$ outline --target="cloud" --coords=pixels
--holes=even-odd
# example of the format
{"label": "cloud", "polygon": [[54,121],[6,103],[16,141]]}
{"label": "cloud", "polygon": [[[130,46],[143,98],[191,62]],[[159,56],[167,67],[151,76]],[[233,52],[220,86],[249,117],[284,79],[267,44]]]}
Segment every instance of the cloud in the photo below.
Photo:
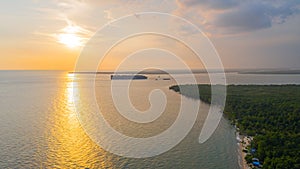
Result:
{"label": "cloud", "polygon": [[262,4],[246,4],[248,5],[243,5],[240,7],[232,10],[215,16],[213,23],[216,27],[226,28],[228,30],[226,31],[235,32],[240,32],[251,31],[266,28],[271,27],[272,23],[272,16],[268,15],[266,9],[266,7],[261,5]]}
{"label": "cloud", "polygon": [[294,0],[287,1],[273,0],[267,0],[263,1],[259,0],[244,0],[246,1],[237,0],[177,0],[178,7],[180,11],[179,13],[185,17],[192,18],[192,15],[198,14],[199,20],[192,20],[195,22],[204,27],[208,31],[215,31],[219,33],[225,33],[230,34],[234,33],[249,32],[261,29],[271,28],[275,24],[281,24],[286,22],[290,17],[294,15],[299,14],[300,10],[300,1]]}
{"label": "cloud", "polygon": [[216,9],[227,9],[235,6],[238,5],[239,2],[235,0],[177,0],[177,4],[182,7],[188,7],[203,6],[207,8]]}
{"label": "cloud", "polygon": [[112,14],[110,10],[106,10],[102,11],[106,14],[106,18],[111,21],[112,20],[114,20],[114,17],[113,19]]}
{"label": "cloud", "polygon": [[269,28],[276,24],[283,24],[291,17],[299,13],[300,9],[299,10],[300,0],[290,0],[286,1],[282,0],[174,0],[172,1],[150,0],[146,2],[139,0],[118,0],[104,1],[82,0],[60,0],[62,1],[54,0],[54,5],[52,5],[50,9],[43,9],[44,12],[53,13],[48,15],[56,18],[53,19],[67,18],[79,24],[89,26],[89,30],[94,30],[107,22],[125,15],[130,14],[147,11],[153,11],[171,13],[181,16],[187,19],[200,27],[205,33],[215,35],[236,34],[255,31]]}

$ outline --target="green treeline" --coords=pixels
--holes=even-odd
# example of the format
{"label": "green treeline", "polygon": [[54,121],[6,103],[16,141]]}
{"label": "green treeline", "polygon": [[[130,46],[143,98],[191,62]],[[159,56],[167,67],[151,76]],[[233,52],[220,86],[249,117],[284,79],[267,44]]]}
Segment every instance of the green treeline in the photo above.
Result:
{"label": "green treeline", "polygon": [[[233,122],[239,128],[241,133],[245,135],[254,136],[254,138],[249,149],[254,148],[257,151],[246,156],[247,161],[250,162],[253,157],[258,158],[263,164],[263,168],[272,169],[300,169],[300,85],[229,85],[227,88],[227,92],[226,105],[224,111],[225,116]],[[207,103],[211,103],[211,85],[198,85],[199,90],[199,94],[194,92],[196,90],[189,90],[196,85],[182,85],[178,86],[171,86],[170,89],[192,98],[199,99]]]}

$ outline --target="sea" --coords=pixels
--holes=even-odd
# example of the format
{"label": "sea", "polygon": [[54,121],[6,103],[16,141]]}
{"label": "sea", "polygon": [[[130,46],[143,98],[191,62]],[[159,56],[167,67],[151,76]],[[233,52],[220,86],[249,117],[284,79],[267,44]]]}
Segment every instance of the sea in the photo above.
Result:
{"label": "sea", "polygon": [[[64,71],[0,71],[0,168],[83,168],[113,168],[120,169],[158,168],[217,169],[237,169],[241,167],[235,128],[223,117],[216,130],[206,142],[200,144],[198,139],[210,105],[202,103],[192,128],[181,141],[169,150],[153,156],[140,158],[123,156],[122,154],[115,154],[100,145],[91,137],[82,124],[82,120],[76,111],[84,112],[92,105],[81,95],[74,95],[74,90],[93,90],[98,106],[103,116],[112,128],[125,135],[132,137],[145,138],[154,136],[172,127],[172,123],[176,120],[182,99],[188,99],[192,102],[197,102],[168,89],[177,82],[173,79],[161,80],[169,75],[150,74],[147,80],[135,80],[131,82],[128,90],[131,104],[141,111],[145,111],[151,107],[149,96],[152,90],[158,89],[163,92],[167,102],[164,110],[160,117],[153,121],[146,123],[133,122],[120,115],[111,98],[111,82],[109,74],[70,74]],[[300,84],[300,75],[275,75],[226,73],[227,84]],[[207,74],[195,74],[198,83],[206,84],[210,82]],[[112,137],[110,132],[103,132],[96,126],[92,126],[105,138]],[[111,141],[109,146],[124,148],[127,144],[115,144],[119,141]],[[74,104],[74,99],[79,100],[83,103],[77,108]],[[181,73],[177,78],[184,79],[186,75]],[[85,83],[92,80],[94,85],[90,86]],[[163,142],[167,142],[175,138],[166,138]],[[130,152],[132,147],[126,147]],[[84,115],[89,116],[89,111]],[[160,146],[156,144],[148,146]]]}

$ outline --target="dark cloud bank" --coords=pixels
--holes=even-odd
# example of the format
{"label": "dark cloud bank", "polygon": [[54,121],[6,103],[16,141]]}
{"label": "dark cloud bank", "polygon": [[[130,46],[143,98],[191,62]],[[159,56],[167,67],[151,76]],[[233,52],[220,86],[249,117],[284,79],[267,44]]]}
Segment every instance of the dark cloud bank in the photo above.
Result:
{"label": "dark cloud bank", "polygon": [[195,7],[201,6],[208,10],[213,11],[211,10],[220,11],[211,18],[210,24],[219,28],[222,28],[230,32],[244,32],[257,30],[272,27],[273,24],[280,24],[285,22],[290,17],[299,13],[300,11],[300,0],[177,0],[178,4],[188,10]]}

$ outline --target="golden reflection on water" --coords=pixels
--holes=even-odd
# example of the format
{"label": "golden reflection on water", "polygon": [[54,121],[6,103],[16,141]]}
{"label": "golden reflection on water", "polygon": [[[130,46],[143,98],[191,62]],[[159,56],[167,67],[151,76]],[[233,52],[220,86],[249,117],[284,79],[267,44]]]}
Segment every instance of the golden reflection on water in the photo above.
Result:
{"label": "golden reflection on water", "polygon": [[54,110],[48,121],[50,121],[48,128],[48,130],[50,126],[50,133],[47,133],[48,139],[47,164],[51,164],[50,168],[100,168],[108,168],[112,167],[112,164],[107,156],[108,153],[96,145],[86,134],[82,128],[77,118],[75,110],[73,94],[73,86],[76,87],[77,82],[73,82],[75,76],[68,74],[66,77],[66,81],[63,86],[58,93],[57,98],[53,104]]}
{"label": "golden reflection on water", "polygon": [[[67,82],[67,86],[65,96],[66,94],[67,100],[67,104],[69,111],[69,122],[71,126],[72,124],[77,122],[77,118],[76,117],[74,101],[73,92],[73,86],[77,85],[73,83],[76,83],[72,81],[71,82]],[[73,81],[74,75],[73,77],[68,76],[68,79],[72,79]],[[68,75],[70,75],[69,73]]]}

